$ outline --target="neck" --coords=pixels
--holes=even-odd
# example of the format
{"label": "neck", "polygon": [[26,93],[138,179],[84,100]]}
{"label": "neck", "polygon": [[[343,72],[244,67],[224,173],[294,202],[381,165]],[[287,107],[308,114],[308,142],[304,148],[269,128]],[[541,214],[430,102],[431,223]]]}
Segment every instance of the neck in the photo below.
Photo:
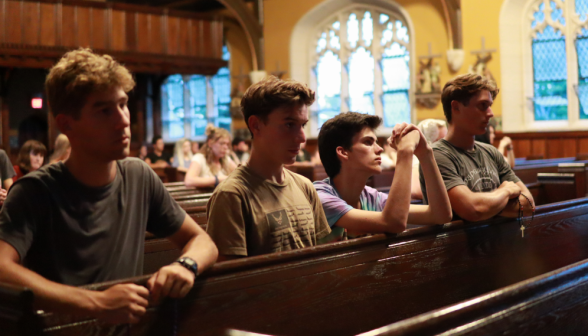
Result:
{"label": "neck", "polygon": [[154,148],[153,152],[158,156],[161,156],[162,154],[162,149],[161,151],[157,149]]}
{"label": "neck", "polygon": [[257,174],[265,179],[273,181],[278,183],[282,183],[284,179],[283,173],[284,165],[280,162],[276,162],[271,160],[271,156],[264,155],[262,152],[253,148],[251,151],[249,160],[247,166]]}
{"label": "neck", "polygon": [[358,209],[361,208],[360,201],[360,196],[365,187],[367,179],[371,176],[359,171],[352,171],[341,169],[340,173],[336,177],[332,179],[332,183],[335,187],[342,198],[346,203]]}
{"label": "neck", "polygon": [[444,139],[451,143],[454,146],[466,150],[470,150],[474,148],[474,143],[475,139],[474,135],[471,135],[465,132],[458,130],[455,126],[450,124],[448,132]]}
{"label": "neck", "polygon": [[104,186],[112,182],[116,175],[116,161],[105,162],[97,160],[95,156],[89,155],[82,151],[78,152],[72,149],[71,155],[64,163],[74,177],[83,184],[92,187],[99,187]]}

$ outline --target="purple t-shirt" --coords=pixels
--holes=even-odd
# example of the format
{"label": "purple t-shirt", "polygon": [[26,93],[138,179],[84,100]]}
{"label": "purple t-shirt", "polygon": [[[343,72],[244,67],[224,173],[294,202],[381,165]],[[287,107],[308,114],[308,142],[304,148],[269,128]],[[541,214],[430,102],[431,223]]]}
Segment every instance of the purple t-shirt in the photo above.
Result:
{"label": "purple t-shirt", "polygon": [[[312,182],[315,188],[321,201],[329,226],[334,227],[336,223],[341,217],[354,208],[348,204],[342,199],[332,183],[331,182],[329,177],[321,181]],[[388,195],[368,186],[365,187],[360,196],[361,210],[382,212],[388,198]]]}

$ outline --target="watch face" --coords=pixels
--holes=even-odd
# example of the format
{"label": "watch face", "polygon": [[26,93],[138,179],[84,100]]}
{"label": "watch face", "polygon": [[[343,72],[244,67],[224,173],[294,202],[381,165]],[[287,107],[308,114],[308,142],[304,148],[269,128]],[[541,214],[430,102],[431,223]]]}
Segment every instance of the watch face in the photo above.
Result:
{"label": "watch face", "polygon": [[193,267],[195,263],[195,261],[189,258],[185,258],[183,261],[184,263],[190,267]]}

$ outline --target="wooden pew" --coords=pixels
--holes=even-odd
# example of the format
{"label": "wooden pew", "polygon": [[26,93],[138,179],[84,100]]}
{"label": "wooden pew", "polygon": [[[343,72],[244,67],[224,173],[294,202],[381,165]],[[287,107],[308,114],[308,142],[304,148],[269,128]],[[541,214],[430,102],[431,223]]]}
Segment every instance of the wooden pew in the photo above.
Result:
{"label": "wooden pew", "polygon": [[[389,236],[379,235],[294,251],[249,258],[216,264],[209,273],[201,276],[187,298],[179,302],[171,301],[149,309],[147,314],[138,325],[107,328],[97,325],[92,319],[48,314],[36,314],[46,335],[87,334],[100,335],[129,333],[135,335],[212,335],[228,328],[283,335],[351,335],[367,331],[478,296],[557,269],[588,258],[588,198],[539,207],[535,220],[522,238],[517,221],[504,219],[475,223],[456,222],[440,227],[425,227]],[[92,289],[104,289],[114,283],[88,287]],[[142,285],[149,276],[132,280]]]}

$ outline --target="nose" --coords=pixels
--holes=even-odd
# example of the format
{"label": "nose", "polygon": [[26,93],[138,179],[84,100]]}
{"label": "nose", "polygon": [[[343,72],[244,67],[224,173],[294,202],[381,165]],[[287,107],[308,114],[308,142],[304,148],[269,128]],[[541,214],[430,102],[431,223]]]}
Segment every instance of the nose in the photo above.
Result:
{"label": "nose", "polygon": [[376,154],[380,155],[383,151],[383,148],[376,143],[375,145],[376,147]]}
{"label": "nose", "polygon": [[302,143],[306,142],[306,138],[304,130],[304,127],[301,126],[297,135],[298,141],[298,143]]}
{"label": "nose", "polygon": [[130,126],[130,114],[128,108],[128,107],[125,103],[125,105],[121,107],[120,104],[117,108],[116,119],[116,123],[119,129],[120,128],[126,128]]}
{"label": "nose", "polygon": [[494,117],[494,115],[491,107],[488,107],[487,114],[487,116],[489,119]]}

